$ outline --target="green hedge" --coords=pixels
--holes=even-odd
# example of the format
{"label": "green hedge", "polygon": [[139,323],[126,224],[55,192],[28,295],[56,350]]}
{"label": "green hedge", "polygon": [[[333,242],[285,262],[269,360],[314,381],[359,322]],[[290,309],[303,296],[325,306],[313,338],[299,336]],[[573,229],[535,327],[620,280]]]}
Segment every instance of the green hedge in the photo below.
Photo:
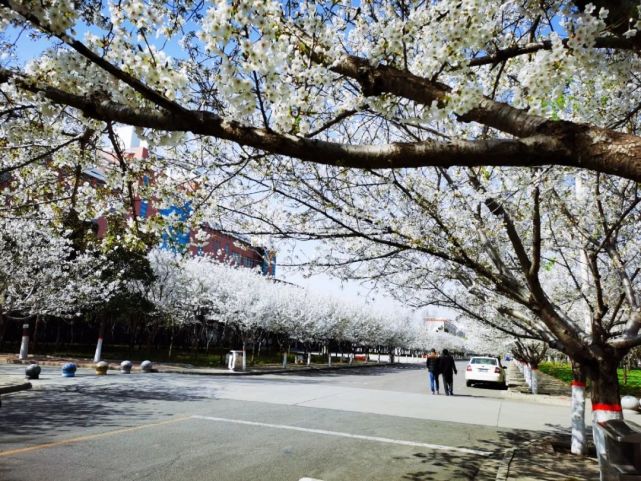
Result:
{"label": "green hedge", "polygon": [[[628,371],[627,383],[624,384],[623,368],[618,369],[618,373],[620,392],[621,395],[631,395],[637,397],[641,397],[641,369],[632,369]],[[567,363],[553,362],[544,362],[540,364],[539,369],[545,373],[553,376],[569,384],[573,379],[571,365]],[[588,390],[589,388],[589,380],[588,382]]]}

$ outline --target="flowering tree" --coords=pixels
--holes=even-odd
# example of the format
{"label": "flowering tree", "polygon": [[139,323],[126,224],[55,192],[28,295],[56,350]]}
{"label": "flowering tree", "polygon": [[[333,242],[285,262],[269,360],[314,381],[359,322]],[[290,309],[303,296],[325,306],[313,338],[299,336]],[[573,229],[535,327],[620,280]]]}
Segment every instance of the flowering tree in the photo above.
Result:
{"label": "flowering tree", "polygon": [[243,343],[260,344],[265,334],[276,334],[283,337],[282,347],[289,347],[290,341],[309,343],[347,342],[358,345],[369,346],[408,347],[414,336],[407,313],[391,313],[381,315],[364,305],[306,291],[298,287],[274,281],[255,271],[223,263],[207,256],[192,256],[155,248],[148,255],[154,278],[150,283],[135,281],[129,283],[129,289],[139,293],[154,306],[153,316],[155,321],[181,326],[198,322],[198,314],[203,312],[237,331]]}
{"label": "flowering tree", "polygon": [[[0,70],[5,118],[23,133],[49,118],[67,119],[67,137],[61,137],[60,129],[52,124],[45,134],[57,139],[50,151],[73,148],[107,123],[118,122],[154,130],[149,136],[169,143],[177,139],[172,133],[191,132],[271,153],[324,164],[368,168],[467,165],[572,165],[640,180],[639,141],[634,129],[638,113],[639,91],[634,75],[637,65],[639,11],[633,1],[496,2],[442,0],[433,4],[379,0],[356,6],[349,2],[178,1],[68,2],[57,1],[3,0],[0,19],[10,48],[14,27],[62,42],[62,46],[21,67],[11,60]],[[3,169],[15,169],[38,161],[22,155]],[[20,135],[13,135],[11,145],[18,145]],[[81,130],[70,129],[68,124],[83,125]]]}
{"label": "flowering tree", "polygon": [[[263,232],[280,232],[287,236],[325,241],[331,237],[341,239],[341,243],[327,243],[327,248],[310,266],[331,269],[342,276],[371,279],[400,299],[417,307],[436,303],[456,310],[469,318],[481,321],[509,337],[542,341],[571,357],[576,365],[575,389],[583,389],[586,375],[592,383],[592,399],[597,419],[620,416],[617,365],[630,348],[641,343],[638,309],[637,251],[638,247],[639,197],[636,182],[571,170],[548,170],[462,169],[358,172],[341,168],[308,166],[292,171],[283,169],[264,183],[282,203],[265,202],[245,211],[253,222],[261,218]],[[270,204],[281,205],[286,201],[296,205],[290,217],[284,221],[270,211]],[[257,223],[245,221],[248,228],[260,233]]]}
{"label": "flowering tree", "polygon": [[[24,65],[10,57],[0,71],[3,136],[14,155],[3,161],[2,170],[22,179],[39,180],[52,172],[39,161],[48,157],[70,169],[89,164],[84,147],[116,122],[135,126],[152,141],[173,144],[182,137],[197,146],[183,149],[180,166],[195,177],[215,170],[230,178],[245,170],[240,185],[258,186],[255,196],[270,190],[310,212],[299,221],[320,218],[330,223],[288,227],[273,205],[262,209],[275,215],[266,221],[282,235],[295,237],[312,231],[320,239],[339,234],[350,241],[349,252],[378,266],[392,259],[391,265],[375,274],[390,285],[415,286],[419,270],[456,282],[445,286],[427,280],[431,292],[471,316],[485,319],[497,328],[547,341],[571,356],[592,381],[594,404],[617,407],[616,364],[628,349],[640,343],[641,319],[635,285],[634,235],[625,232],[636,222],[636,184],[589,176],[591,216],[583,218],[579,202],[567,202],[569,180],[565,169],[512,172],[485,169],[427,172],[419,167],[534,166],[571,166],[641,181],[638,78],[640,13],[634,1],[493,2],[476,0],[425,2],[372,1],[367,3],[250,1],[172,2],[130,0],[116,3],[0,0],[2,27],[27,29],[63,44]],[[204,202],[225,180],[201,184],[194,197]],[[41,182],[27,181],[20,193],[26,198],[42,198]],[[373,209],[374,202],[401,206],[397,212]],[[401,291],[400,296],[423,298],[420,291]],[[577,264],[585,266],[586,275],[577,275]],[[491,305],[501,308],[497,322]],[[462,285],[467,296],[453,295]],[[348,173],[345,168],[362,169],[362,173]],[[84,162],[67,165],[69,157]],[[69,149],[82,155],[64,156]]]}
{"label": "flowering tree", "polygon": [[36,315],[37,323],[42,316],[52,316],[65,318],[73,318],[97,305],[105,303],[114,293],[120,282],[117,276],[105,276],[105,271],[111,266],[106,258],[97,250],[89,247],[82,252],[75,250],[68,231],[61,233],[51,228],[48,222],[24,219],[6,219],[0,217],[0,256],[3,260],[0,266],[0,334],[4,331],[3,316],[29,318]]}

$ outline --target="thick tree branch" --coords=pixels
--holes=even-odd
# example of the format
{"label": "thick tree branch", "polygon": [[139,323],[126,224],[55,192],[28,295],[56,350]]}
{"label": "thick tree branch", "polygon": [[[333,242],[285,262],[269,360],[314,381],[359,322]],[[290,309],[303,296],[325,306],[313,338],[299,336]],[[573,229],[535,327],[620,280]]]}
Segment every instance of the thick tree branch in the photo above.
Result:
{"label": "thick tree branch", "polygon": [[[494,65],[519,56],[528,55],[543,50],[551,50],[553,44],[549,39],[544,41],[525,44],[498,50],[492,54],[476,57],[470,60],[468,65],[474,67],[488,65]],[[613,37],[600,37],[595,40],[594,48],[601,49],[637,50],[638,46],[633,42],[625,38]],[[568,38],[562,40],[563,45],[567,48]]]}
{"label": "thick tree branch", "polygon": [[540,191],[538,187],[535,187],[533,191],[533,202],[532,225],[532,263],[528,275],[530,277],[537,276],[540,268],[541,248],[541,227],[540,204]]}
{"label": "thick tree branch", "polygon": [[0,69],[0,84],[12,80],[20,87],[35,93],[41,92],[53,102],[76,108],[91,118],[166,131],[179,131],[211,136],[269,152],[322,164],[367,169],[393,168],[431,166],[477,166],[490,164],[509,166],[527,166],[536,164],[561,163],[571,165],[571,155],[557,142],[548,136],[542,136],[513,140],[506,139],[470,141],[460,140],[370,145],[345,144],[305,138],[247,126],[235,121],[225,120],[210,112],[194,111],[171,113],[145,108],[132,108],[106,99],[77,95],[47,86],[39,87],[33,82],[4,69]]}

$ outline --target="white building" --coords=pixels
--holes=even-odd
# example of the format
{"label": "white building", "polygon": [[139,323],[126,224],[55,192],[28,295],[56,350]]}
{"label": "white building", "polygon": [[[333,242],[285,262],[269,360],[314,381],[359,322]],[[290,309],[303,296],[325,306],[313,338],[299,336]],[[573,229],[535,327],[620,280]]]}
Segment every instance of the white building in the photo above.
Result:
{"label": "white building", "polygon": [[450,334],[459,336],[463,337],[464,335],[463,331],[452,321],[450,319],[441,317],[425,317],[424,320],[425,324],[431,332],[440,332],[438,331],[446,332]]}

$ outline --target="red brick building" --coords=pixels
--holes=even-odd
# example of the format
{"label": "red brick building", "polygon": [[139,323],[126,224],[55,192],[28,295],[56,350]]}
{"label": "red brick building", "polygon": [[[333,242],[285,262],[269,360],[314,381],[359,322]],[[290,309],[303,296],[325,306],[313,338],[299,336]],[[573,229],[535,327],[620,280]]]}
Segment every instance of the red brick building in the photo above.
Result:
{"label": "red brick building", "polygon": [[[255,246],[247,239],[241,236],[225,234],[221,228],[209,223],[200,224],[199,230],[206,232],[206,240],[198,242],[195,237],[198,231],[193,229],[188,232],[176,232],[163,234],[162,245],[167,248],[173,248],[177,245],[182,245],[195,255],[209,255],[223,262],[228,262],[248,268],[259,268],[264,275],[275,276],[276,272],[276,253],[261,246]],[[136,197],[134,201],[135,213],[139,218],[147,218],[159,215],[177,214],[183,220],[189,220],[189,208],[183,208],[157,209],[152,199],[147,200]],[[123,154],[130,159],[145,159],[149,157],[149,150],[138,141],[134,134],[126,132],[121,137],[127,149]],[[105,183],[104,174],[98,169],[85,170],[85,175],[92,178],[92,182]],[[103,217],[96,220],[98,227],[98,237],[104,236],[107,229],[107,220]],[[108,162],[114,162],[107,155]],[[145,176],[145,183],[150,180]]]}

